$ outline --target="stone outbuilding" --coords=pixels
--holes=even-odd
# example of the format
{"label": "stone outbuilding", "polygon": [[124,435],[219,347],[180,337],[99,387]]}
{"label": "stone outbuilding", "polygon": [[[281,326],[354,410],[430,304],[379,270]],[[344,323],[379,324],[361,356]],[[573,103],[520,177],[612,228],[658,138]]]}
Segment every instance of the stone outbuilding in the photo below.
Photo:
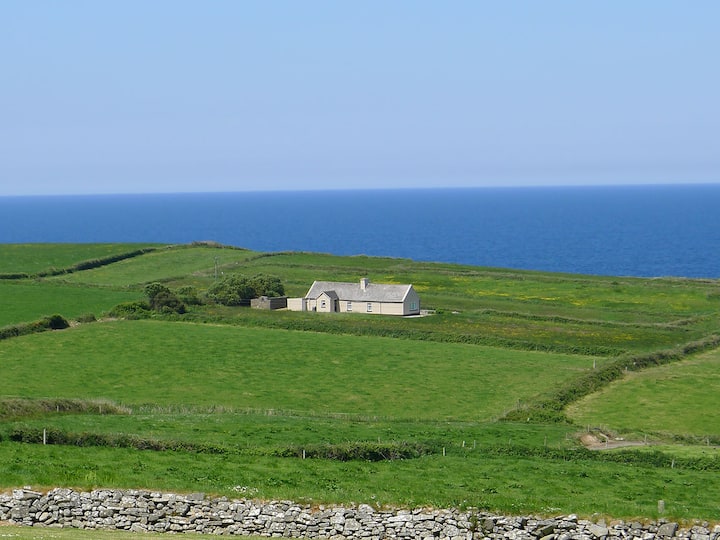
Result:
{"label": "stone outbuilding", "polygon": [[264,309],[269,310],[282,309],[287,308],[287,297],[275,297],[261,296],[258,298],[251,299],[251,307],[258,309]]}

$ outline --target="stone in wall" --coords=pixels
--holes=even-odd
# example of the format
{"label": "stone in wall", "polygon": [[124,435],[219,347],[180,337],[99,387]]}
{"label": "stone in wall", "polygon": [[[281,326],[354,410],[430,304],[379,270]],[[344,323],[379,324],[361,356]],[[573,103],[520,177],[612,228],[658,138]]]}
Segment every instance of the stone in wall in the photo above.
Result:
{"label": "stone in wall", "polygon": [[288,501],[261,501],[245,499],[210,498],[201,493],[185,495],[134,490],[99,490],[80,492],[68,489],[55,489],[45,493],[19,488],[10,494],[0,494],[0,521],[29,526],[70,527],[85,529],[109,529],[141,532],[188,532],[218,535],[258,535],[276,537],[339,540],[608,540],[620,539],[646,540],[678,538],[692,540],[720,540],[720,526],[699,523],[682,530],[677,523],[664,521],[647,523],[631,522],[595,523],[573,515],[556,517],[550,519],[531,516],[501,516],[490,513],[449,509],[377,509],[365,504],[350,507],[334,506],[313,507]]}

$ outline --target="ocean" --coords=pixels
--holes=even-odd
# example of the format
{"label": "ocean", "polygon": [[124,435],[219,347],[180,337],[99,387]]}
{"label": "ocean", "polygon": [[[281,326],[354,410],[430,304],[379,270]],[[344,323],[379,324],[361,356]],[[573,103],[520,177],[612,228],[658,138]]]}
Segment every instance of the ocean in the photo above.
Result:
{"label": "ocean", "polygon": [[148,242],[181,243],[208,240],[261,251],[308,251],[347,255],[361,254],[485,266],[585,274],[652,277],[671,276],[720,279],[720,185],[560,187],[219,193],[190,194],[0,197],[0,243],[77,242]]}

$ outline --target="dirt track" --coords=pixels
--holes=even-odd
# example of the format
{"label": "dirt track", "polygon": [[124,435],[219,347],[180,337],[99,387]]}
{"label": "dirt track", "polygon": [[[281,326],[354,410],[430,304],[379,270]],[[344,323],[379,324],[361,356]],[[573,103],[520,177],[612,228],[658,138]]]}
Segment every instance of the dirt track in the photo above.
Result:
{"label": "dirt track", "polygon": [[600,437],[591,433],[586,433],[581,436],[580,440],[585,447],[591,450],[606,450],[626,447],[643,446],[647,445],[647,443],[640,441],[631,441],[614,439],[601,434]]}

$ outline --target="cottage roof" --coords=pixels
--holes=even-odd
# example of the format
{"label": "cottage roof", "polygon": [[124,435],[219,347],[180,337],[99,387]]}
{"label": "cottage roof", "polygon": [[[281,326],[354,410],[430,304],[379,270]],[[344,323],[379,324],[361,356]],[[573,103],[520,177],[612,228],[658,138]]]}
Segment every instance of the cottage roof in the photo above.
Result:
{"label": "cottage roof", "polygon": [[318,297],[322,295],[323,294],[327,295],[330,299],[336,300],[340,298],[334,290],[326,290],[321,292],[318,295]]}
{"label": "cottage roof", "polygon": [[403,302],[411,289],[412,285],[405,284],[401,285],[395,284],[378,284],[366,282],[364,288],[360,282],[353,283],[343,282],[315,281],[312,285],[305,297],[309,299],[317,299],[323,292],[327,293],[334,292],[340,300],[346,301],[369,302]]}

